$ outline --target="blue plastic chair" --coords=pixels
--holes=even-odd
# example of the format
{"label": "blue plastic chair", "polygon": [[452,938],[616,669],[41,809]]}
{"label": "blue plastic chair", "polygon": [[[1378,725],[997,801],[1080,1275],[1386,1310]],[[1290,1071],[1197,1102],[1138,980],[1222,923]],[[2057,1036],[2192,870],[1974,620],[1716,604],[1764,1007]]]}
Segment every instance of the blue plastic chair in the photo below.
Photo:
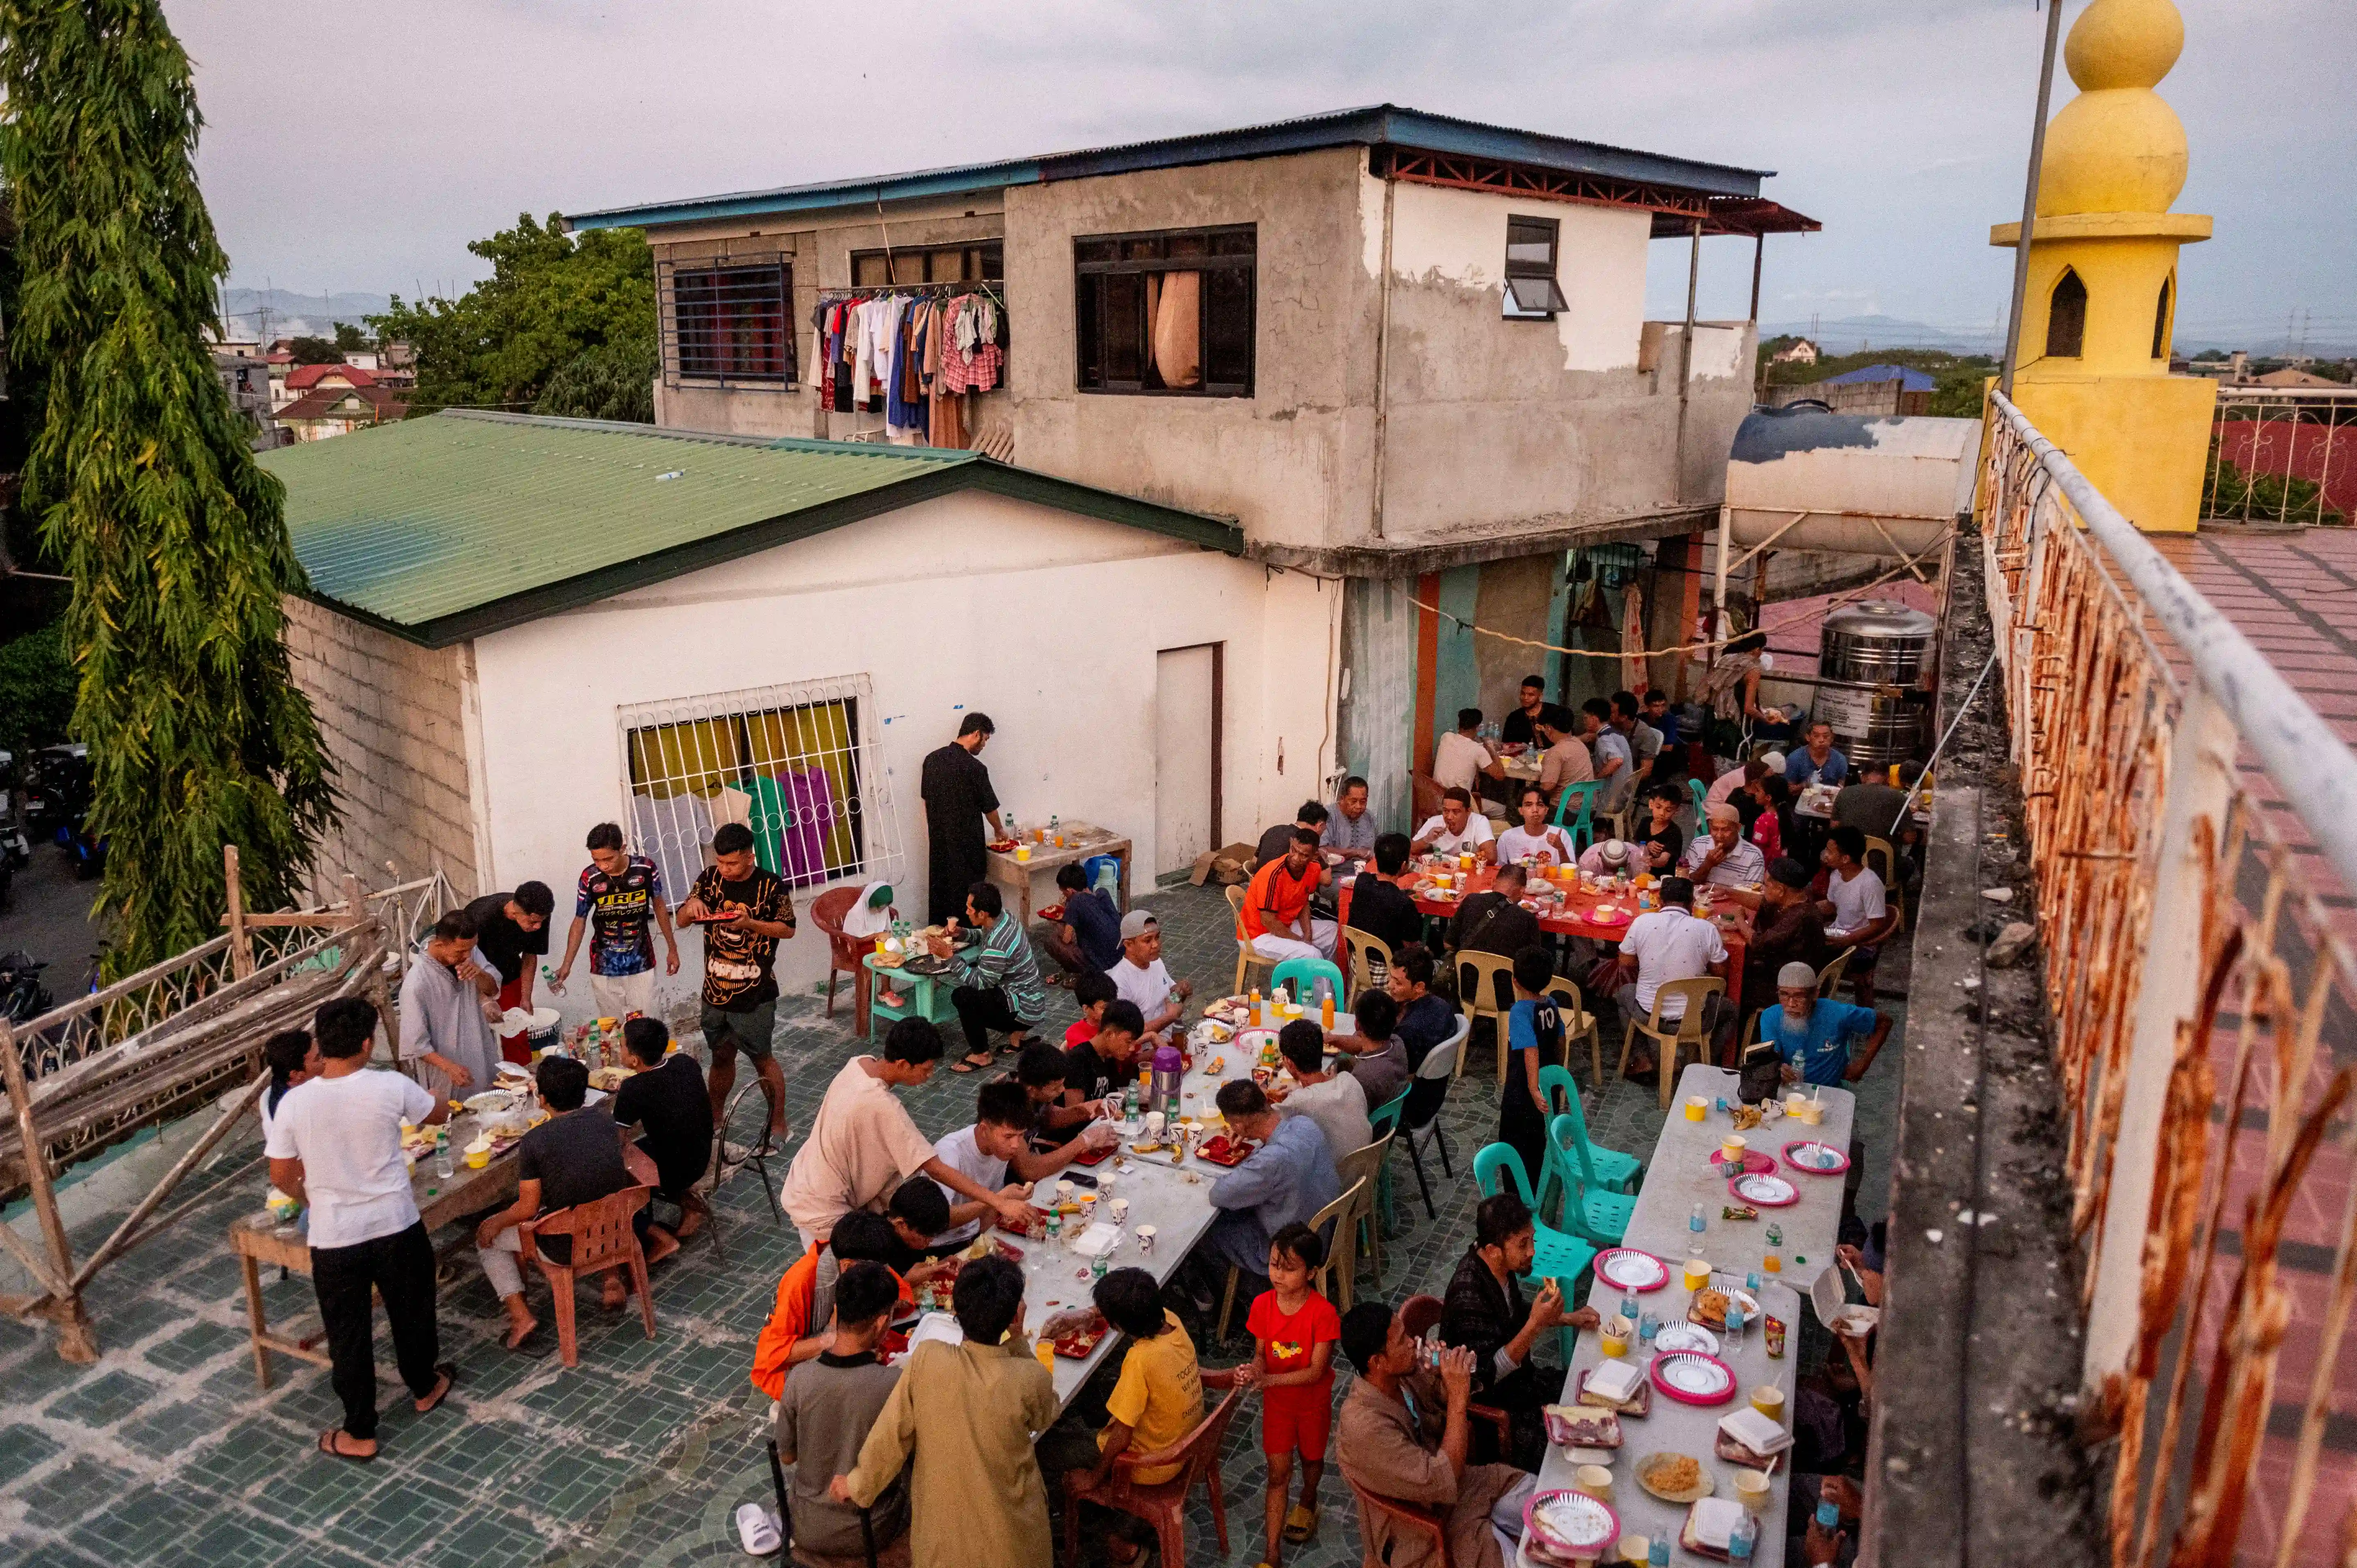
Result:
{"label": "blue plastic chair", "polygon": [[[1588,1273],[1598,1249],[1534,1219],[1535,1251],[1531,1267],[1521,1282],[1526,1291],[1536,1291],[1540,1279],[1551,1277],[1563,1282],[1566,1304],[1577,1304],[1581,1293],[1577,1283]],[[1491,1144],[1477,1153],[1473,1167],[1478,1187],[1485,1198],[1503,1189],[1501,1173],[1511,1176],[1518,1195],[1535,1216],[1537,1209],[1532,1187],[1519,1155],[1510,1144]],[[1572,1365],[1577,1341],[1576,1331],[1567,1325],[1558,1327],[1558,1349],[1566,1369]]]}
{"label": "blue plastic chair", "polygon": [[1550,1118],[1566,1114],[1575,1122],[1578,1140],[1587,1149],[1588,1163],[1598,1183],[1613,1192],[1629,1193],[1636,1190],[1636,1179],[1643,1166],[1639,1157],[1595,1144],[1589,1138],[1584,1117],[1584,1108],[1573,1077],[1566,1067],[1549,1065],[1540,1068],[1539,1079],[1543,1104]]}
{"label": "blue plastic chair", "polygon": [[1296,1003],[1307,1006],[1315,1001],[1315,983],[1322,979],[1328,982],[1339,1009],[1344,1005],[1346,993],[1344,976],[1337,964],[1321,958],[1297,957],[1283,961],[1276,965],[1270,978],[1271,990],[1290,983]]}
{"label": "blue plastic chair", "polygon": [[1567,1114],[1554,1117],[1549,1125],[1547,1186],[1558,1197],[1558,1220],[1564,1230],[1600,1248],[1621,1245],[1637,1199],[1634,1196],[1605,1190],[1587,1162],[1585,1144],[1577,1140],[1576,1121]]}
{"label": "blue plastic chair", "polygon": [[[1372,1138],[1379,1140],[1400,1128],[1409,1090],[1405,1089],[1390,1101],[1372,1112],[1369,1117]],[[1395,1219],[1387,1156],[1377,1174],[1377,1206],[1381,1224],[1386,1235],[1395,1231]]]}
{"label": "blue plastic chair", "polygon": [[1606,781],[1593,779],[1562,785],[1551,825],[1563,827],[1575,800],[1577,804],[1577,815],[1568,824],[1568,837],[1576,854],[1595,840],[1593,817],[1595,803]]}

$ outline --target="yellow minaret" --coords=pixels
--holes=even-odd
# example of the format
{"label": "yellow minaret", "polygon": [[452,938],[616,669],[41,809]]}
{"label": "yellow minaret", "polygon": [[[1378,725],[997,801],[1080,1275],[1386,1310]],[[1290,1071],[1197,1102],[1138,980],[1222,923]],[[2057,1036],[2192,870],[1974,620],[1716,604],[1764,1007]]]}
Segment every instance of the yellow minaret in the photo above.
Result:
{"label": "yellow minaret", "polygon": [[[2071,29],[2064,49],[2066,68],[2081,91],[2049,124],[2043,155],[2015,383],[2015,403],[2127,517],[2147,532],[2190,532],[2196,527],[2217,384],[2211,379],[2169,375],[2179,246],[2211,237],[2212,218],[2169,211],[2186,180],[2189,150],[2181,123],[2154,89],[2174,65],[2183,47],[2183,22],[2171,0],[2093,0]],[[2019,223],[1994,226],[1992,245],[2018,245]]]}

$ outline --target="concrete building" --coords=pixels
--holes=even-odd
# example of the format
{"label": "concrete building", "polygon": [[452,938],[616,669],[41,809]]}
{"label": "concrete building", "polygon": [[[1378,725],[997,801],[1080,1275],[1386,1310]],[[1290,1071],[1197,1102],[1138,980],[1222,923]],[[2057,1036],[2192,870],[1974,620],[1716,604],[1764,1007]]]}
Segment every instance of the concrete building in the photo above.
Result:
{"label": "concrete building", "polygon": [[[348,440],[285,449],[263,460],[286,485],[288,528],[312,591],[289,605],[291,669],[313,703],[344,795],[342,822],[318,857],[323,887],[348,870],[378,882],[441,869],[462,894],[541,878],[565,894],[584,864],[589,826],[617,820],[663,868],[675,902],[721,820],[749,820],[802,899],[842,880],[892,880],[904,910],[926,907],[920,762],[978,708],[998,726],[986,757],[1004,807],[1026,822],[1089,821],[1133,839],[1140,876],[1287,815],[1313,782],[1331,738],[1328,666],[1339,585],[1246,561],[1233,523],[955,451],[661,432],[649,427],[448,411]],[[781,980],[817,979],[826,944],[804,939],[780,950]],[[684,1001],[697,978],[685,973],[664,994]]]}
{"label": "concrete building", "polygon": [[[1385,822],[1405,819],[1410,772],[1428,766],[1437,717],[1472,703],[1502,714],[1522,674],[1537,666],[1571,700],[1621,684],[1620,667],[1477,639],[1463,624],[1566,646],[1581,623],[1620,630],[1631,585],[1641,597],[1641,633],[1661,643],[1691,621],[1701,530],[1715,522],[1731,435],[1752,401],[1759,249],[1763,235],[1817,226],[1760,195],[1763,173],[1493,126],[1384,105],[1241,130],[916,174],[636,205],[571,215],[573,228],[643,227],[657,254],[663,365],[655,394],[658,424],[672,428],[830,438],[876,434],[877,416],[823,410],[809,375],[818,307],[862,285],[942,281],[986,286],[1006,304],[1008,342],[1004,388],[974,398],[973,440],[1026,467],[1237,521],[1250,559],[1347,581],[1329,626],[1330,771],[1367,774]],[[1644,320],[1649,241],[1726,234],[1755,238],[1753,321]],[[1146,289],[1177,278],[1200,281],[1203,377],[1180,390],[1161,385],[1143,322]],[[726,296],[730,331],[772,344],[751,374],[705,351],[711,300]],[[1652,678],[1674,685],[1684,671],[1663,660]],[[1609,599],[1586,588],[1611,575]]]}

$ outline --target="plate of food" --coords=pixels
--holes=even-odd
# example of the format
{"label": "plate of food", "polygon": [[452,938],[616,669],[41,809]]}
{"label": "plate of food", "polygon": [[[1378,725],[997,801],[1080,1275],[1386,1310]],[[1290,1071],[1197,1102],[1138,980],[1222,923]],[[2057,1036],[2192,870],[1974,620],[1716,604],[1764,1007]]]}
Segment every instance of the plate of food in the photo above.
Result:
{"label": "plate of food", "polygon": [[617,1066],[606,1066],[592,1069],[589,1075],[589,1083],[591,1087],[610,1092],[618,1090],[631,1075],[629,1069]]}
{"label": "plate of food", "polygon": [[1851,1163],[1844,1152],[1828,1144],[1813,1140],[1799,1140],[1785,1144],[1782,1153],[1785,1164],[1792,1169],[1814,1175],[1835,1175],[1846,1172]]}
{"label": "plate of food", "polygon": [[1257,1145],[1247,1140],[1232,1140],[1225,1133],[1214,1135],[1198,1146],[1197,1153],[1199,1156],[1213,1164],[1227,1167],[1239,1165],[1254,1152]]}
{"label": "plate of food", "polygon": [[1618,1413],[1614,1411],[1587,1406],[1552,1404],[1544,1407],[1549,1442],[1559,1446],[1617,1450],[1623,1440]]}
{"label": "plate of food", "polygon": [[1045,1211],[1036,1207],[1028,1209],[1025,1219],[1021,1221],[1011,1221],[1002,1217],[996,1222],[996,1229],[1006,1233],[1031,1238],[1044,1236],[1047,1215]]}
{"label": "plate of food", "polygon": [[1036,917],[1045,923],[1052,925],[1063,923],[1064,907],[1061,902],[1036,911]]}
{"label": "plate of food", "polygon": [[1665,1286],[1672,1275],[1668,1265],[1650,1253],[1626,1247],[1610,1249],[1596,1256],[1594,1266],[1597,1276],[1619,1290],[1647,1293]]}
{"label": "plate of food", "polygon": [[1039,1337],[1051,1344],[1055,1354],[1065,1359],[1082,1359],[1092,1354],[1110,1331],[1106,1320],[1092,1308],[1084,1310],[1070,1310],[1055,1315],[1041,1325]]}
{"label": "plate of food", "polygon": [[1764,1208],[1787,1207],[1798,1202],[1798,1188],[1780,1176],[1768,1174],[1748,1174],[1732,1178],[1728,1183],[1728,1193],[1749,1204]]}
{"label": "plate of food", "polygon": [[683,915],[675,915],[675,919],[683,924],[705,923],[729,923],[744,918],[747,912],[742,906],[716,909],[706,909],[701,914],[692,919]]}
{"label": "plate of food", "polygon": [[1585,1493],[1568,1489],[1536,1493],[1523,1507],[1524,1545],[1540,1547],[1540,1561],[1551,1563],[1593,1562],[1620,1536],[1620,1517],[1609,1505]]}
{"label": "plate of food", "polygon": [[1717,1335],[1702,1326],[1689,1322],[1664,1324],[1658,1331],[1655,1345],[1656,1352],[1691,1351],[1714,1356],[1720,1350]]}
{"label": "plate of food", "polygon": [[479,1116],[503,1112],[511,1108],[515,1101],[515,1095],[511,1091],[503,1090],[489,1090],[469,1096],[463,1102],[464,1109]]}
{"label": "plate of food", "polygon": [[1732,1370],[1716,1357],[1691,1351],[1676,1351],[1657,1355],[1651,1367],[1651,1382],[1671,1398],[1685,1404],[1706,1406],[1721,1404],[1734,1396],[1738,1383]]}
{"label": "plate of food", "polygon": [[1635,1462],[1632,1472],[1640,1487],[1657,1498],[1675,1504],[1688,1504],[1715,1492],[1713,1479],[1695,1457],[1679,1453],[1663,1452],[1643,1455]]}
{"label": "plate of food", "polygon": [[1726,1312],[1730,1301],[1740,1306],[1747,1322],[1756,1321],[1760,1315],[1760,1308],[1753,1296],[1746,1291],[1711,1287],[1696,1294],[1687,1315],[1687,1322],[1716,1331],[1725,1330]]}
{"label": "plate of food", "polygon": [[1607,926],[1616,926],[1627,923],[1631,918],[1630,912],[1623,907],[1614,904],[1599,904],[1589,911],[1587,918],[1589,923]]}
{"label": "plate of food", "polygon": [[1017,841],[1010,838],[989,841],[987,847],[992,853],[1008,854],[1015,853],[1018,846]]}

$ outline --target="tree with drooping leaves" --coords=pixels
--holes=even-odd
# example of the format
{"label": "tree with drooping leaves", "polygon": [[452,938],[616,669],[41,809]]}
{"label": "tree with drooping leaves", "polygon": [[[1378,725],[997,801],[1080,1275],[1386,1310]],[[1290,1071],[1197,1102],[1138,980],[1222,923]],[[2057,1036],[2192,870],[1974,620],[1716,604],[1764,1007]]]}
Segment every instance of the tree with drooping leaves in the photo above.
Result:
{"label": "tree with drooping leaves", "polygon": [[38,363],[47,390],[24,473],[24,503],[73,586],[65,635],[78,677],[73,728],[93,762],[92,828],[109,842],[101,908],[113,929],[107,968],[117,976],[217,936],[224,903],[223,843],[238,844],[249,905],[274,908],[301,891],[316,842],[336,812],[330,772],[309,703],[289,678],[281,596],[305,584],[284,522],[282,487],[254,463],[246,429],[214,370],[204,333],[219,328],[215,288],[228,268],[199,189],[192,162],[200,123],[188,59],[155,0],[0,0],[0,165],[15,199],[22,283],[9,348],[19,364]]}

